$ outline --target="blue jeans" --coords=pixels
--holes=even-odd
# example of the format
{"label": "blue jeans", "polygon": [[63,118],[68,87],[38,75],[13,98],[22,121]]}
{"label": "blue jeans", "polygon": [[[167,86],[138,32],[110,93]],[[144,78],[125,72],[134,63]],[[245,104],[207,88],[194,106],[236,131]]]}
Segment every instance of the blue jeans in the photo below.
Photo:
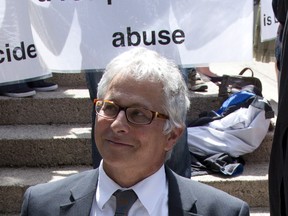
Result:
{"label": "blue jeans", "polygon": [[[172,169],[176,173],[184,177],[191,178],[191,161],[190,154],[187,143],[187,131],[185,128],[185,131],[178,141],[174,147],[170,158],[166,161],[166,165]],[[86,77],[86,81],[90,96],[91,101],[97,97],[97,85],[101,78],[103,73],[98,71],[92,72],[88,71],[85,75]],[[102,158],[97,148],[94,135],[95,124],[96,112],[95,114],[94,103],[92,106],[92,129],[91,136],[92,152],[92,156],[93,168],[99,167],[100,162]]]}

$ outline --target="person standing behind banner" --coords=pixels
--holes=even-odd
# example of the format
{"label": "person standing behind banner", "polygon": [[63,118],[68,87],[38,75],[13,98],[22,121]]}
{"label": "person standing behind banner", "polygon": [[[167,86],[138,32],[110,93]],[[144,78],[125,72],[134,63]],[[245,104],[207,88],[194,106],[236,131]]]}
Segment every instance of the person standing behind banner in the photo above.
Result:
{"label": "person standing behind banner", "polygon": [[[254,28],[253,51],[253,56],[255,60],[255,61],[260,62],[267,63],[274,62],[275,64],[275,71],[278,82],[278,88],[279,86],[279,81],[278,77],[279,75],[279,71],[277,62],[277,58],[279,57],[278,53],[279,53],[278,49],[276,50],[274,48],[278,46],[277,41],[278,40],[273,39],[266,41],[261,42],[261,1],[259,0],[254,0],[254,24],[253,22]],[[277,52],[276,56],[274,51],[278,51]]]}
{"label": "person standing behind banner", "polygon": [[275,51],[274,53],[275,47],[275,40],[273,40],[265,41],[261,42],[261,0],[254,0],[254,20],[253,24],[254,28],[253,50],[253,56],[256,61],[261,62],[267,63],[271,62],[275,62]]}
{"label": "person standing behind banner", "polygon": [[[282,15],[278,15],[281,21],[278,20],[279,24],[277,32],[277,35],[275,41],[275,48],[276,66],[276,72],[278,84],[278,90],[279,88],[280,83],[280,79],[281,73],[280,75],[281,67],[281,56],[282,48],[283,34],[285,21],[283,18],[286,16]],[[277,10],[279,10],[277,3],[277,1],[273,1],[272,4],[272,6],[275,16],[277,12]]]}
{"label": "person standing behind banner", "polygon": [[28,1],[6,0],[1,0],[0,5],[1,10],[0,17],[0,91],[0,95],[12,97],[29,97],[35,95],[37,91],[51,91],[57,89],[59,85],[49,82],[43,80],[51,76],[51,73],[43,68],[38,58],[38,54],[34,44],[30,23],[30,20],[28,10]]}
{"label": "person standing behind banner", "polygon": [[98,84],[103,74],[104,70],[105,69],[101,70],[97,70],[89,71],[85,71],[85,76],[87,88],[88,88],[89,92],[90,99],[92,103],[91,110],[92,123],[91,138],[92,159],[92,165],[94,169],[99,167],[102,158],[97,148],[95,141],[94,130],[95,132],[95,121],[96,115],[95,110],[95,106],[93,103],[94,99],[98,98],[97,97],[97,90]]}
{"label": "person standing behind banner", "polygon": [[284,26],[282,38],[282,50],[280,56],[280,81],[279,92],[278,109],[278,113],[272,146],[270,159],[269,170],[269,190],[270,212],[271,216],[288,216],[288,114],[287,110],[288,104],[288,94],[287,96],[288,88],[288,24],[287,20],[288,2],[287,0],[273,0],[273,9],[276,17],[280,23]]}
{"label": "person standing behind banner", "polygon": [[54,83],[50,82],[47,82],[43,80],[36,80],[38,81],[24,82],[18,81],[21,83],[15,84],[8,84],[10,85],[1,84],[0,89],[0,95],[11,97],[15,97],[19,98],[28,97],[34,96],[36,93],[36,91],[45,92],[56,90],[58,87],[58,85]]}
{"label": "person standing behind banner", "polygon": [[220,190],[199,182],[179,176],[164,164],[174,146],[184,130],[187,111],[190,106],[186,84],[178,68],[174,63],[155,52],[144,48],[134,48],[119,55],[108,64],[98,86],[97,99],[94,100],[96,116],[95,138],[97,146],[103,158],[98,169],[85,171],[57,181],[30,187],[25,193],[21,212],[21,216],[47,216],[62,215],[97,216],[101,215],[110,216],[115,215],[164,216],[168,215],[175,216],[193,215],[214,216],[249,216],[249,207],[247,203]]}

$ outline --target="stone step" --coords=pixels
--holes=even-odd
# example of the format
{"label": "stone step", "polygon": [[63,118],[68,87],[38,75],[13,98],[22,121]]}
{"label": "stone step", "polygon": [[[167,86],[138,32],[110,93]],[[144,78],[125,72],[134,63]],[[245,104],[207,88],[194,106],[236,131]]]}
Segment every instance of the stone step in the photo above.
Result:
{"label": "stone step", "polygon": [[239,198],[244,200],[252,207],[269,207],[268,186],[268,163],[249,163],[244,166],[244,170],[242,174],[238,176],[234,177],[228,177],[224,178],[223,176],[217,175],[211,175],[195,176],[191,178],[196,180],[220,189]]}
{"label": "stone step", "polygon": [[274,131],[269,131],[264,139],[260,145],[256,150],[251,153],[247,154],[243,156],[244,161],[249,163],[262,162],[269,162],[273,139],[274,133]]}
{"label": "stone step", "polygon": [[[28,166],[32,167],[43,166],[72,165],[91,165],[91,124],[65,124],[57,125],[51,124],[53,125],[0,125],[0,166],[14,166],[18,167],[23,166]],[[273,132],[269,132],[258,149],[251,153],[244,156],[245,163],[265,162],[269,161]]]}
{"label": "stone step", "polygon": [[[38,92],[34,97],[28,98],[13,98],[2,96],[0,96],[0,110],[6,110],[6,112],[0,112],[0,125],[19,124],[51,124],[74,123],[90,123],[91,121],[92,103],[90,99],[88,90],[85,87],[74,89],[67,87],[60,87],[56,91],[48,92]],[[219,99],[215,93],[205,92],[196,93],[190,92],[191,107],[188,120],[195,118],[199,115],[200,112],[207,111],[218,108],[220,103]]]}
{"label": "stone step", "polygon": [[[65,167],[43,168],[0,168],[0,214],[8,214],[17,213],[20,211],[23,195],[25,191],[29,186],[41,183],[53,181],[64,178],[68,176],[91,168],[90,167],[84,166],[77,166],[73,167]],[[246,169],[241,176],[228,178],[213,176],[214,175],[193,177],[194,179],[221,189],[248,202],[251,208],[257,207],[259,209],[255,213],[265,213],[266,210],[259,212],[262,209],[268,207],[268,189],[267,191],[268,177],[267,172],[268,168],[267,164],[252,164],[244,168]]]}
{"label": "stone step", "polygon": [[[274,65],[271,61],[271,64],[259,62],[239,63],[234,63],[215,63],[210,64],[210,69],[220,76],[224,74],[229,75],[235,75],[239,73],[243,68],[248,67],[252,68],[256,77],[257,77],[261,80],[263,87],[263,95],[270,103],[277,116],[278,97],[277,84],[277,80],[274,71]],[[73,87],[86,86],[85,73],[53,73],[53,77],[47,79],[56,83],[60,86],[65,87]],[[219,103],[219,98],[217,98],[219,88],[215,85],[202,75],[201,76],[208,86],[208,92],[203,94],[195,92],[191,93],[199,97],[203,95],[212,95],[215,97],[212,100],[213,104],[216,97],[218,102],[218,103],[212,107],[210,106],[199,107],[197,111],[203,111],[203,107],[205,109],[204,111],[217,108],[221,103]],[[206,105],[207,104],[212,101],[207,101]],[[269,76],[266,75],[269,74]]]}
{"label": "stone step", "polygon": [[68,87],[73,87],[86,86],[86,82],[85,73],[60,73],[54,72],[56,73],[52,73],[52,77],[46,79],[46,81],[53,82],[57,84],[59,85],[57,86]]}
{"label": "stone step", "polygon": [[250,211],[250,216],[270,216],[270,212],[269,208],[251,208]]}
{"label": "stone step", "polygon": [[89,167],[74,166],[76,167],[68,167],[60,168],[62,167],[46,168],[23,168],[25,167],[15,169],[13,168],[0,168],[0,214],[9,214],[16,213],[20,212],[22,201],[23,195],[25,191],[29,186],[37,184],[42,183],[48,182],[63,178],[70,175],[89,169]]}
{"label": "stone step", "polygon": [[[32,98],[12,98],[0,96],[0,139],[0,215],[8,215],[12,216],[19,214],[23,194],[28,186],[58,179],[91,168],[91,111],[92,106],[86,86],[84,73],[74,74],[61,74],[55,73],[49,80],[58,84],[60,88],[54,92],[39,92]],[[269,132],[259,148],[252,153],[244,156],[246,162],[243,175],[231,178],[226,178],[215,175],[192,177],[194,179],[219,188],[243,199],[249,203],[252,208],[251,216],[269,216],[267,183],[268,164],[273,136],[273,132]],[[221,100],[218,96],[218,87],[208,81],[208,92],[201,93],[195,92],[190,92],[191,108],[188,115],[188,121],[197,117],[200,112],[219,108]]]}
{"label": "stone step", "polygon": [[12,98],[8,97],[0,96],[0,110],[8,110],[5,112],[0,112],[0,125],[15,124],[48,124],[55,123],[53,124],[70,123],[87,123],[91,122],[92,101],[89,98],[89,94],[87,89],[83,88],[74,89],[61,87],[58,90],[50,92],[38,92],[34,97],[28,98]]}
{"label": "stone step", "polygon": [[0,126],[0,146],[1,150],[0,157],[0,166],[47,166],[70,165],[89,165],[92,163],[91,158],[91,124],[86,124],[82,125],[76,124],[64,124],[60,125],[14,125]]}

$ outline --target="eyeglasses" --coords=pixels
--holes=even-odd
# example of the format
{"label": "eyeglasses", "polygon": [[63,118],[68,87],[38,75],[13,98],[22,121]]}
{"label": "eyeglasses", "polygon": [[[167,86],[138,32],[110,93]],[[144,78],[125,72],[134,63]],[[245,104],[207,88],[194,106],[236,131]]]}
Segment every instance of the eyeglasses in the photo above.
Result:
{"label": "eyeglasses", "polygon": [[166,115],[158,112],[152,111],[148,109],[141,107],[121,107],[113,102],[114,101],[104,100],[94,99],[95,109],[95,110],[98,115],[107,119],[115,119],[121,110],[122,110],[126,113],[125,114],[127,121],[133,124],[142,125],[147,125],[151,123],[155,117],[164,119],[168,119],[170,118]]}

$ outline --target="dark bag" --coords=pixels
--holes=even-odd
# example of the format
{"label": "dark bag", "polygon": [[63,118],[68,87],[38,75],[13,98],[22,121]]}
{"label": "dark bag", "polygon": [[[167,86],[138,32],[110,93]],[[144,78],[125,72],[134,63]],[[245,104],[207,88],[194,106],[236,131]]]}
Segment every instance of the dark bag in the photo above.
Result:
{"label": "dark bag", "polygon": [[[250,68],[244,68],[244,69],[240,71],[239,75],[229,76],[231,75],[223,75],[221,82],[219,86],[219,91],[218,96],[220,97],[227,98],[232,94],[237,92],[241,90],[245,87],[249,86],[254,89],[252,90],[257,93],[257,95],[261,96],[262,94],[262,84],[260,80],[258,78],[254,77],[254,73],[252,69]],[[243,75],[248,69],[251,73],[251,76],[245,76]]]}

